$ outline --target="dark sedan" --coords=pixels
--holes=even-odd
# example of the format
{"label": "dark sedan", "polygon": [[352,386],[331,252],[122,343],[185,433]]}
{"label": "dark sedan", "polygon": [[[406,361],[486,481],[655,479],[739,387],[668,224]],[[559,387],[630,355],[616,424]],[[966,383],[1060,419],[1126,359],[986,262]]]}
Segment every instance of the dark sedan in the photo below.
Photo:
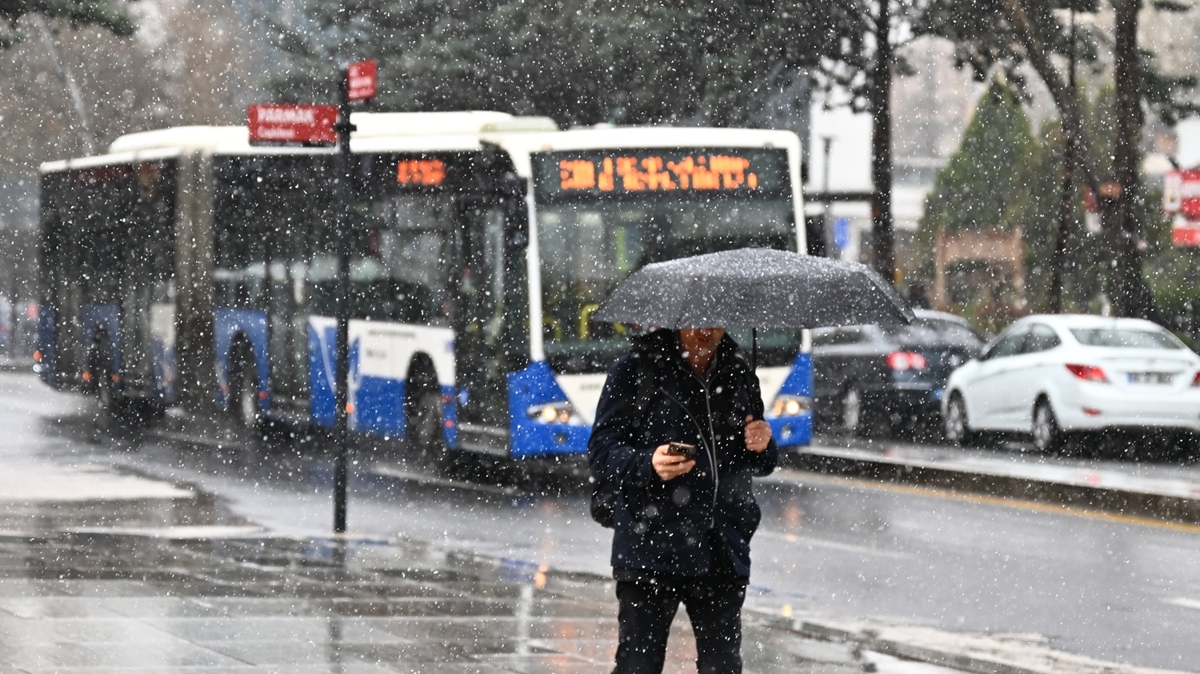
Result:
{"label": "dark sedan", "polygon": [[954,369],[979,353],[985,340],[964,320],[951,314],[917,309],[915,322],[906,326],[861,325],[813,330],[814,406],[818,423],[827,428],[839,428],[853,435],[886,437],[903,430],[930,429],[940,426],[940,401],[947,378]]}

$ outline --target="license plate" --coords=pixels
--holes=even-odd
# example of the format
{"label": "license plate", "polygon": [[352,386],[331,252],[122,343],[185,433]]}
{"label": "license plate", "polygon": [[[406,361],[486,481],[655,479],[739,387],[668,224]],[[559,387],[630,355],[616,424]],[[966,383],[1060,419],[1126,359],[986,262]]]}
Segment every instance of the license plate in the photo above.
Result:
{"label": "license plate", "polygon": [[1157,372],[1132,372],[1128,374],[1128,382],[1138,384],[1148,384],[1165,385],[1171,383],[1173,376],[1171,373]]}

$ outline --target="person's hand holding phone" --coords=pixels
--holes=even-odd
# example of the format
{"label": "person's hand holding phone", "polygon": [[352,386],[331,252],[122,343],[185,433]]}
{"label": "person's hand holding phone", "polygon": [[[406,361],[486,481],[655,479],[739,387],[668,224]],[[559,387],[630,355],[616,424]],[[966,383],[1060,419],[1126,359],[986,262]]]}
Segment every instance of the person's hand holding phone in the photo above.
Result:
{"label": "person's hand holding phone", "polygon": [[652,464],[656,472],[662,480],[669,481],[692,470],[695,466],[694,454],[695,446],[674,442],[658,446],[652,458]]}

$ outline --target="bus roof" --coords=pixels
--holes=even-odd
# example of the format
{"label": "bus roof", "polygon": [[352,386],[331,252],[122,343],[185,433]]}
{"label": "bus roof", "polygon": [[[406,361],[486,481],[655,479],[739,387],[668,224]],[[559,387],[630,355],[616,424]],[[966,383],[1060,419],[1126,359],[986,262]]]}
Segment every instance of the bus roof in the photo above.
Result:
{"label": "bus roof", "polygon": [[[464,111],[427,113],[383,113],[355,112],[351,117],[357,128],[353,136],[353,148],[356,152],[476,150],[482,141],[494,142],[519,153],[613,147],[753,146],[798,149],[800,140],[790,131],[751,129],[668,127],[615,127],[603,126],[560,130],[553,120],[545,117],[518,116],[492,111]],[[247,126],[182,126],[127,134],[116,139],[110,146],[107,155],[44,163],[40,170],[48,172],[98,165],[158,159],[191,150],[219,154],[278,154],[330,152],[330,148],[250,146]]]}
{"label": "bus roof", "polygon": [[662,126],[625,127],[599,126],[574,128],[553,134],[544,134],[516,137],[510,143],[532,152],[543,151],[564,151],[619,147],[638,148],[661,148],[702,146],[715,147],[769,147],[790,148],[798,145],[799,139],[793,132],[784,130],[715,127],[684,127]]}
{"label": "bus roof", "polygon": [[[505,113],[485,111],[428,113],[379,113],[357,112],[350,117],[357,128],[353,135],[355,142],[366,138],[419,136],[472,135],[537,131],[558,131],[557,125],[547,117],[518,117]],[[114,154],[170,147],[230,151],[249,148],[249,132],[246,126],[186,126],[126,134],[116,139],[109,147],[109,153]]]}

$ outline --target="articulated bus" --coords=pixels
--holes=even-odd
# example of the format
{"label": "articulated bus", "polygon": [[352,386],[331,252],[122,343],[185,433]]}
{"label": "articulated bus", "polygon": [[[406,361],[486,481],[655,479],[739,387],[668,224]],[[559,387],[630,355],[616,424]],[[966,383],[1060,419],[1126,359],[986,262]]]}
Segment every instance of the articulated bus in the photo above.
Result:
{"label": "articulated bus", "polygon": [[[591,315],[616,284],[645,263],[746,246],[805,251],[797,135],[781,131],[697,128],[605,128],[561,130],[549,119],[485,112],[454,113],[355,113],[352,151],[350,369],[347,412],[350,429],[444,457],[460,450],[521,459],[583,454],[606,371],[627,348],[634,326],[600,324]],[[251,146],[246,127],[183,127],[123,135],[102,155],[42,165],[39,372],[50,386],[97,395],[107,411],[181,409],[180,414],[220,415],[250,427],[275,421],[327,428],[335,424],[336,321],[336,149]],[[770,422],[783,448],[810,442],[811,361],[801,331],[759,331],[759,375]]]}

